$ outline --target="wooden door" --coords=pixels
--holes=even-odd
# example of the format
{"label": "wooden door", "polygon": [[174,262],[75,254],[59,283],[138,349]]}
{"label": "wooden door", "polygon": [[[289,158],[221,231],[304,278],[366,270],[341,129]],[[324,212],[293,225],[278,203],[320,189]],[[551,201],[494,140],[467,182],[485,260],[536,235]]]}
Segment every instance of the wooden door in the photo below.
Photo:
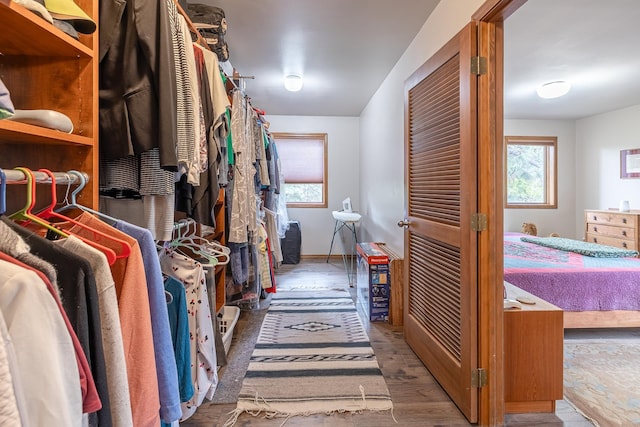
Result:
{"label": "wooden door", "polygon": [[477,232],[472,230],[472,219],[477,210],[477,182],[476,77],[471,70],[472,58],[476,53],[476,26],[471,22],[408,79],[405,86],[405,223],[405,247],[405,259],[407,263],[405,298],[405,339],[471,423],[478,419],[478,390],[471,379],[477,367]]}

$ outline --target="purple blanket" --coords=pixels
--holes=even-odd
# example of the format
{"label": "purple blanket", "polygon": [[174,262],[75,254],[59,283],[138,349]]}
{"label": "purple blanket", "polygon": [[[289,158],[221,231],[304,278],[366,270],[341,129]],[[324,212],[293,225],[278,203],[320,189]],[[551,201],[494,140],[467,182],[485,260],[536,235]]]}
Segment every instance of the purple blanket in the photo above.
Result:
{"label": "purple blanket", "polygon": [[504,280],[567,311],[640,310],[640,258],[596,258],[559,250],[521,241],[519,237],[526,236],[519,233],[504,233]]}

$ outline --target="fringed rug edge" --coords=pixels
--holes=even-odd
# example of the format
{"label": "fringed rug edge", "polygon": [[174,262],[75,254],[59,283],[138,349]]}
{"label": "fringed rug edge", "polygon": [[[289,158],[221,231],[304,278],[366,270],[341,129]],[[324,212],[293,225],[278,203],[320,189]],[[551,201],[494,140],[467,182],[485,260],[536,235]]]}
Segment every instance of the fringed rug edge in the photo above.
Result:
{"label": "fringed rug edge", "polygon": [[332,408],[323,407],[325,402],[313,403],[317,408],[309,410],[310,402],[288,403],[282,403],[272,404],[257,395],[254,400],[239,400],[236,409],[229,413],[230,417],[225,423],[223,427],[233,427],[243,412],[255,417],[262,416],[268,419],[281,418],[285,419],[281,426],[285,424],[291,417],[308,416],[320,414],[329,415],[348,413],[355,414],[361,414],[365,412],[389,412],[395,423],[398,423],[393,414],[393,404],[391,398],[367,398],[363,393],[362,398],[357,400],[351,399],[347,400],[343,400],[341,404],[336,405],[336,401],[331,401]]}

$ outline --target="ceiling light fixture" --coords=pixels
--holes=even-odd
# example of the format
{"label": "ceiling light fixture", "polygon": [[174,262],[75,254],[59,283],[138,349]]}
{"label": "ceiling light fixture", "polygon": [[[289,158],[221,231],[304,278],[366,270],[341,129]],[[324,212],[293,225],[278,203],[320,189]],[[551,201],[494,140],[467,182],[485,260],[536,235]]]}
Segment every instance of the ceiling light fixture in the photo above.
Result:
{"label": "ceiling light fixture", "polygon": [[303,84],[303,80],[301,76],[297,75],[287,75],[284,79],[284,85],[287,90],[292,92],[296,92],[302,89]]}
{"label": "ceiling light fixture", "polygon": [[560,97],[567,94],[571,88],[571,84],[566,81],[554,81],[543,84],[537,88],[537,93],[539,97],[546,99],[551,99]]}

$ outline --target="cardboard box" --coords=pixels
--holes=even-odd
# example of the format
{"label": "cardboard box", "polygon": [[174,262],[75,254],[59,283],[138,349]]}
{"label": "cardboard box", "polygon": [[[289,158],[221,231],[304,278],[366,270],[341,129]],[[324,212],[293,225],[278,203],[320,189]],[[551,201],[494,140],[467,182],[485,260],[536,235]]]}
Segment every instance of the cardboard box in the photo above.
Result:
{"label": "cardboard box", "polygon": [[358,243],[357,248],[358,257],[357,280],[357,296],[356,298],[358,307],[369,321],[388,321],[389,317],[390,286],[389,277],[389,257],[374,243]]}
{"label": "cardboard box", "polygon": [[404,304],[404,259],[388,249],[386,245],[382,243],[378,243],[380,249],[389,256],[389,281],[390,291],[389,314],[389,323],[394,326],[403,326]]}

